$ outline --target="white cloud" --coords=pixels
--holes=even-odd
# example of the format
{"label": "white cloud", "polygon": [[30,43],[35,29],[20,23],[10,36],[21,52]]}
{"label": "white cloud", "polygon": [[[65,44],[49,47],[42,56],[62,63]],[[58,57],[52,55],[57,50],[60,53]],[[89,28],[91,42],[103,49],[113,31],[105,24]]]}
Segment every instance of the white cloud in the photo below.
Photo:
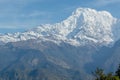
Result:
{"label": "white cloud", "polygon": [[119,3],[120,1],[120,0],[96,0],[94,3],[95,6],[104,6],[115,3]]}
{"label": "white cloud", "polygon": [[25,17],[23,18],[32,17],[40,17],[41,16],[42,17],[47,16],[53,14],[52,12],[39,11],[35,11],[27,14],[20,14],[19,17]]}

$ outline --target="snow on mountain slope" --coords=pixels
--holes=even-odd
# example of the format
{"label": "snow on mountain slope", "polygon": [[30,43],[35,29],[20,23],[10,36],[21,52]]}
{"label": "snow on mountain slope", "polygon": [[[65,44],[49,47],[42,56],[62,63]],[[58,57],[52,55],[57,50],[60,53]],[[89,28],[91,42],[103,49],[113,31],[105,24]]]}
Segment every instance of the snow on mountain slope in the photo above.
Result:
{"label": "snow on mountain slope", "polygon": [[23,33],[19,33],[9,34],[1,35],[0,33],[0,42],[6,43],[10,42],[14,42],[26,40],[31,39],[45,40],[49,40],[57,43],[61,41],[63,41],[74,45],[83,45],[88,44],[92,42],[93,43],[98,43],[102,45],[107,45],[111,43],[113,43],[119,39],[120,39],[119,32],[120,34],[120,25],[119,27],[120,22],[119,20],[113,17],[112,16],[109,12],[105,11],[97,11],[93,9],[85,8],[78,8],[77,10],[72,13],[72,15],[65,20],[59,23],[53,24],[54,25],[48,24],[38,26],[40,27],[34,28]]}

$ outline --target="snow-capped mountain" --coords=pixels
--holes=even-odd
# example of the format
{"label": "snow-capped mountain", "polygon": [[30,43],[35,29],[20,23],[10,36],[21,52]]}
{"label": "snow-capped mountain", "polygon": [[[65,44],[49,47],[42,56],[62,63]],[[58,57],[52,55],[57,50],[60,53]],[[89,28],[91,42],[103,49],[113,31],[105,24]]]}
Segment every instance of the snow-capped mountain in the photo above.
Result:
{"label": "snow-capped mountain", "polygon": [[[112,17],[112,16],[109,12],[105,11],[97,11],[93,9],[85,8],[78,8],[77,10],[72,13],[72,15],[65,20],[59,23],[53,24],[45,24],[29,30],[25,32],[21,33],[20,32],[12,34],[8,33],[9,34],[0,34],[0,79],[5,80],[9,79],[16,80],[18,79],[19,75],[25,74],[19,79],[26,80],[32,80],[30,79],[39,80],[37,79],[44,80],[57,80],[55,79],[62,80],[64,79],[69,80],[93,80],[93,75],[90,73],[93,71],[98,67],[105,69],[105,72],[114,72],[117,68],[117,67],[120,62],[120,35],[119,37],[120,31],[120,20],[116,18]],[[105,45],[106,46],[101,46],[101,45]],[[108,46],[112,44],[112,46]],[[11,43],[8,42],[13,42]]]}
{"label": "snow-capped mountain", "polygon": [[119,27],[120,21],[112,16],[109,12],[105,11],[97,11],[93,9],[85,8],[79,8],[77,9],[72,14],[72,15],[65,20],[59,23],[52,24],[48,24],[40,25],[39,27],[35,28],[32,29],[22,33],[17,32],[19,33],[9,34],[11,33],[5,34],[0,34],[0,42],[3,43],[14,42],[26,40],[33,39],[43,40],[47,40],[52,41],[56,43],[60,43],[60,41],[63,41],[69,43],[73,45],[81,45],[88,44],[92,42],[93,43],[98,43],[102,45],[107,45],[113,43],[118,40],[120,39],[120,36],[118,35],[120,32],[120,25]]}

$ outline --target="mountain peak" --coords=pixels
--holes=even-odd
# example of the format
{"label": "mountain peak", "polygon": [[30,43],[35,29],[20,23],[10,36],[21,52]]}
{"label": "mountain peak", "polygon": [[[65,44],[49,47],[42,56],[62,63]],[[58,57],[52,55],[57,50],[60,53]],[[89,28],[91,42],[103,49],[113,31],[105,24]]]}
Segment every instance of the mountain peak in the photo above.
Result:
{"label": "mountain peak", "polygon": [[[117,19],[113,17],[112,16],[109,12],[105,11],[97,11],[93,9],[87,8],[79,8],[71,14],[73,15],[71,16],[66,20],[62,22],[68,24],[72,24],[67,26],[73,30],[66,36],[70,38],[75,38],[80,41],[82,40],[83,42],[85,41],[89,42],[87,41],[90,41],[98,43],[102,43],[104,42],[108,44],[111,42],[113,42],[113,41],[112,37],[114,36],[112,32],[114,31],[112,31],[113,29],[113,25],[116,24]],[[73,23],[73,27],[72,25]]]}
{"label": "mountain peak", "polygon": [[[72,15],[65,20],[59,23],[53,24],[54,25],[48,24],[38,26],[40,27],[35,28],[23,33],[12,34],[6,35],[0,35],[0,41],[3,42],[7,43],[8,42],[14,42],[23,40],[34,39],[40,39],[49,40],[57,43],[57,42],[61,41],[61,40],[69,43],[72,44],[76,43],[80,45],[85,44],[83,45],[88,44],[92,42],[94,43],[98,43],[103,45],[107,45],[117,40],[120,39],[116,33],[117,30],[118,34],[120,31],[115,29],[120,29],[120,27],[115,25],[119,23],[117,19],[113,17],[112,16],[109,12],[105,11],[97,11],[93,9],[87,8],[77,8],[72,14]],[[116,38],[117,36],[117,39]]]}
{"label": "mountain peak", "polygon": [[78,14],[80,15],[82,13],[89,14],[94,13],[95,14],[99,14],[97,13],[111,17],[113,16],[107,11],[96,11],[95,9],[87,8],[80,8],[82,7],[78,8],[72,13],[73,15]]}

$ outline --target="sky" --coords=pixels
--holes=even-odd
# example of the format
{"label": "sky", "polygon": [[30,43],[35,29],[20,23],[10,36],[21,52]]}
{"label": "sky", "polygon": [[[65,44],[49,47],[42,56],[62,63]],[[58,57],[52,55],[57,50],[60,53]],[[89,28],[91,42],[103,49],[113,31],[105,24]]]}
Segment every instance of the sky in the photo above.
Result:
{"label": "sky", "polygon": [[0,0],[0,33],[14,32],[21,31],[22,31],[39,26],[41,24],[52,24],[60,22],[68,17],[72,14],[72,12],[76,10],[76,8],[82,7],[85,8],[91,8],[95,9],[99,11],[100,10],[105,10],[110,12],[114,17],[119,18],[120,18],[120,0]]}

